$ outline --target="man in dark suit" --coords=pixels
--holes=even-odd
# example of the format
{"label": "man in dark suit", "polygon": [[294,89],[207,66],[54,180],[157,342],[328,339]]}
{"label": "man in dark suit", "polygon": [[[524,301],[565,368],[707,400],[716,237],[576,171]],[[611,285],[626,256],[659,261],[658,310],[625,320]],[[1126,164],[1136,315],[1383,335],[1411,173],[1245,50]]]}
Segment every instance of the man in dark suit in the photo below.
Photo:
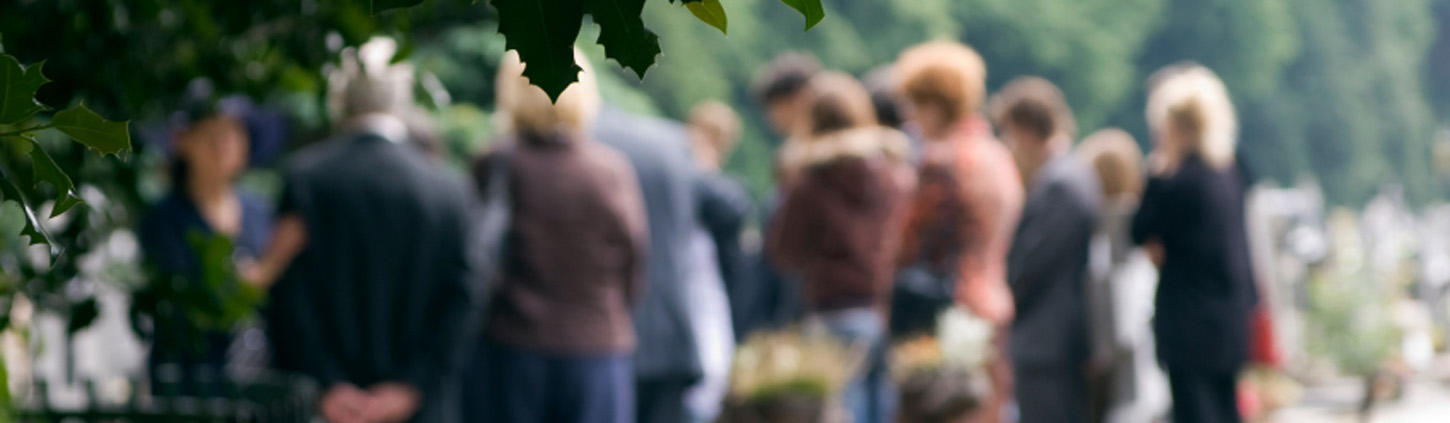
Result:
{"label": "man in dark suit", "polygon": [[686,148],[687,135],[684,127],[663,120],[632,116],[616,110],[604,109],[599,116],[594,133],[599,141],[623,153],[634,167],[643,196],[649,221],[650,251],[646,260],[646,288],[635,309],[634,321],[636,329],[637,347],[634,360],[636,380],[637,420],[642,423],[670,423],[687,421],[684,393],[702,377],[702,369],[686,299],[685,282],[690,265],[686,247],[692,230],[696,227],[695,171]]}
{"label": "man in dark suit", "polygon": [[1027,186],[1027,197],[1008,257],[1008,279],[1017,313],[1011,328],[1009,349],[1015,377],[1015,389],[1023,423],[1086,422],[1088,396],[1085,377],[1088,349],[1085,285],[1087,281],[1090,244],[1101,199],[1095,175],[1069,153],[1073,128],[1071,114],[1059,89],[1041,78],[1021,78],[1010,83],[992,100],[991,109]]}
{"label": "man in dark suit", "polygon": [[[286,168],[275,241],[262,263],[259,281],[265,283],[281,272],[272,288],[269,327],[276,365],[281,369],[314,377],[324,391],[320,410],[329,421],[458,422],[454,381],[463,353],[463,338],[473,330],[475,302],[468,280],[466,201],[470,196],[465,184],[409,141],[407,125],[399,117],[411,103],[411,68],[386,65],[390,53],[359,56],[383,58],[372,74],[351,72],[339,93],[343,98],[341,136],[300,151]],[[363,51],[377,47],[370,42]]]}

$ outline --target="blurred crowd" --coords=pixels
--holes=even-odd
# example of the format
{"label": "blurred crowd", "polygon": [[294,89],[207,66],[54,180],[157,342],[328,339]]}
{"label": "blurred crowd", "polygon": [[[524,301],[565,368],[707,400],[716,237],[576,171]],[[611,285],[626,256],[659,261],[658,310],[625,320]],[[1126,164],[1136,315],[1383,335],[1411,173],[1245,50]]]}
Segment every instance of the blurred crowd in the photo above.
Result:
{"label": "blurred crowd", "polygon": [[[139,231],[144,257],[155,268],[202,284],[209,276],[194,249],[196,233],[227,236],[236,247],[232,259],[243,279],[269,292],[263,318],[272,369],[309,376],[323,388],[318,414],[330,422],[641,422],[779,421],[730,411],[746,400],[730,390],[737,346],[758,334],[811,326],[858,354],[843,385],[827,391],[840,413],[817,413],[812,422],[1240,422],[1238,386],[1262,312],[1244,216],[1248,180],[1235,158],[1237,123],[1227,88],[1211,70],[1189,62],[1165,68],[1150,77],[1144,115],[1153,139],[1142,145],[1125,131],[1102,127],[1082,137],[1064,94],[1047,79],[1022,75],[990,94],[985,83],[989,65],[969,46],[944,40],[914,46],[863,80],[822,67],[810,56],[788,52],[762,68],[752,89],[778,139],[773,192],[759,199],[721,168],[739,139],[740,118],[724,103],[702,102],[683,123],[625,113],[602,103],[589,62],[576,53],[580,80],[554,99],[528,83],[517,54],[506,53],[495,80],[497,137],[463,175],[443,165],[414,103],[412,68],[392,60],[397,46],[378,40],[348,51],[328,84],[336,136],[289,155],[283,167],[281,196],[270,201],[235,188],[251,151],[244,118],[212,103],[195,106],[173,138],[172,193],[150,210]],[[954,309],[986,329],[983,360],[967,372],[985,388],[937,392],[972,396],[969,403],[925,398],[892,373],[893,344],[938,333],[939,316]],[[199,331],[158,321],[148,363],[152,378],[181,379],[185,392],[205,393],[204,374],[224,374],[234,331]]]}

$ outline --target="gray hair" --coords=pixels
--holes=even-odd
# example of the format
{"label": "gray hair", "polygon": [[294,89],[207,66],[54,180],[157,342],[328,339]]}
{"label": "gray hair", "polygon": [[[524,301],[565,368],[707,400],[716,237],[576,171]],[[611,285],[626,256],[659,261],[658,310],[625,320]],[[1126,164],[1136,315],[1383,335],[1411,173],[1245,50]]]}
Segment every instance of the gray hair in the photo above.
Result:
{"label": "gray hair", "polygon": [[414,106],[413,95],[414,69],[410,63],[391,63],[397,51],[397,43],[390,38],[376,37],[359,47],[350,47],[342,51],[341,66],[329,73],[328,104],[329,111],[335,122],[344,122],[363,115],[374,114],[385,114],[397,116],[406,116]]}

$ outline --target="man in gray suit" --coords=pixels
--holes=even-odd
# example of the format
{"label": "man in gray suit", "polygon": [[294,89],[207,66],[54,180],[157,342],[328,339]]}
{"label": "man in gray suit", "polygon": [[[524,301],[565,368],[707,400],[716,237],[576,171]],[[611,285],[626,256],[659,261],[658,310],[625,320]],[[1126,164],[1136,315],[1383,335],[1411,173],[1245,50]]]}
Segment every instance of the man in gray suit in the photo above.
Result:
{"label": "man in gray suit", "polygon": [[1069,154],[1075,124],[1061,92],[1049,82],[1040,78],[1020,78],[1007,84],[992,101],[991,109],[1027,186],[1027,197],[1008,257],[1008,282],[1013,294],[1017,314],[1011,328],[1009,350],[1014,370],[1016,393],[1023,423],[1087,422],[1088,395],[1085,376],[1088,348],[1085,285],[1087,281],[1090,244],[1101,200],[1096,178],[1088,167]]}
{"label": "man in gray suit", "polygon": [[616,110],[606,109],[600,112],[595,133],[597,140],[623,153],[634,167],[644,199],[649,222],[650,248],[646,265],[646,288],[635,309],[634,322],[636,328],[637,346],[634,362],[636,379],[636,414],[640,423],[672,423],[688,421],[684,398],[686,390],[703,376],[696,339],[686,305],[685,282],[690,265],[687,246],[691,232],[696,226],[694,183],[695,172],[686,147],[687,134],[684,126],[659,119],[632,116]]}

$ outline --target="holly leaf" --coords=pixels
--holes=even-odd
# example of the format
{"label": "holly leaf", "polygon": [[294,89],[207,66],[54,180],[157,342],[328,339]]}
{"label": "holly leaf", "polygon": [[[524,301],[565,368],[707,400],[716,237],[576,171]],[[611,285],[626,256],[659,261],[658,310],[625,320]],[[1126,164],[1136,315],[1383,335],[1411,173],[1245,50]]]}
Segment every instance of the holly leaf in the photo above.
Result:
{"label": "holly leaf", "polygon": [[424,0],[372,0],[370,3],[370,12],[375,15],[388,10],[398,8],[404,8],[414,6],[419,4]]}
{"label": "holly leaf", "polygon": [[[49,236],[38,228],[41,223],[27,203],[26,197],[22,194],[14,176],[6,173],[0,167],[0,190],[0,197],[5,198],[5,203],[14,203],[19,206],[19,215],[23,221],[22,229],[18,232],[22,236],[29,237],[29,245],[49,244]],[[5,214],[10,216],[12,211],[6,206]]]}
{"label": "holly leaf", "polygon": [[72,180],[40,146],[32,139],[33,145],[29,153],[31,160],[35,183],[44,182],[48,183],[55,188],[58,194],[55,204],[52,208],[51,217],[56,217],[78,204],[82,202],[76,194]]}
{"label": "holly leaf", "polygon": [[823,19],[825,15],[823,7],[820,0],[780,0],[785,4],[801,13],[806,18],[805,29],[809,30]]}
{"label": "holly leaf", "polygon": [[554,101],[571,84],[577,81],[578,74],[582,69],[574,62],[573,45],[582,25],[583,11],[581,0],[489,0],[498,13],[499,33],[505,37],[507,49],[516,50],[525,66],[523,74],[532,84],[541,88]]}
{"label": "holly leaf", "polygon": [[590,7],[589,12],[601,29],[597,42],[604,46],[606,56],[617,61],[623,66],[632,70],[642,79],[648,68],[654,64],[656,56],[661,52],[657,35],[645,28],[641,16],[645,0],[591,0],[587,3]]}
{"label": "holly leaf", "polygon": [[47,109],[44,105],[35,100],[36,93],[40,87],[50,81],[42,75],[43,62],[27,67],[23,66],[12,56],[0,53],[0,124],[10,125],[23,121],[38,112]]}
{"label": "holly leaf", "polygon": [[685,6],[697,19],[718,29],[724,34],[728,34],[727,30],[728,22],[725,10],[719,0],[696,0],[694,1],[686,1]]}
{"label": "holly leaf", "polygon": [[55,114],[51,120],[51,124],[57,129],[84,145],[102,154],[110,154],[114,155],[130,149],[130,136],[128,128],[128,122],[109,121],[89,109],[82,104],[78,105]]}

